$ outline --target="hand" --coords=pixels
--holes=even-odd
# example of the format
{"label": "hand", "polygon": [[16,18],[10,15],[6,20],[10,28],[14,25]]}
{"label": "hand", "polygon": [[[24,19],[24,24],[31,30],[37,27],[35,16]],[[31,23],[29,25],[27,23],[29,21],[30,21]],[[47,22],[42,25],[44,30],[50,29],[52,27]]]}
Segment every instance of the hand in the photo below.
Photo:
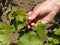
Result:
{"label": "hand", "polygon": [[28,17],[28,18],[30,25],[35,26],[37,26],[38,19],[39,20],[43,21],[41,22],[45,24],[46,24],[52,20],[59,11],[59,9],[58,5],[57,5],[54,3],[50,1],[46,1],[42,3],[37,5],[33,10],[34,11],[30,11],[27,13]]}

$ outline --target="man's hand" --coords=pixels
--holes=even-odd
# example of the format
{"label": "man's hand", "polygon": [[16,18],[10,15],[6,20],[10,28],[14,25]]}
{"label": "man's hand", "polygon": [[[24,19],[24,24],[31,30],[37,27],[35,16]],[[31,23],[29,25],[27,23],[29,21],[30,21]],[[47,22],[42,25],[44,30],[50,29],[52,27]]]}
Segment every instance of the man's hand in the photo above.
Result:
{"label": "man's hand", "polygon": [[[42,21],[42,23],[46,24],[52,20],[59,11],[59,6],[56,4],[48,0],[49,1],[46,1],[42,3],[37,5],[33,10],[34,11],[29,11],[27,15],[28,15],[28,18],[30,25],[35,26],[37,25],[37,21],[40,20]],[[56,1],[57,1],[58,0],[56,0]]]}

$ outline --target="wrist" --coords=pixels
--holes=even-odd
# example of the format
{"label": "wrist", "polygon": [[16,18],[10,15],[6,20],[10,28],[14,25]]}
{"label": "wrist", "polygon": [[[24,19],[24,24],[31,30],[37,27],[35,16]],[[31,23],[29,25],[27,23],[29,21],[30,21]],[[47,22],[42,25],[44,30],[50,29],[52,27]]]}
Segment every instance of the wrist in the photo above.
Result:
{"label": "wrist", "polygon": [[46,0],[52,2],[53,3],[59,7],[60,10],[60,0]]}

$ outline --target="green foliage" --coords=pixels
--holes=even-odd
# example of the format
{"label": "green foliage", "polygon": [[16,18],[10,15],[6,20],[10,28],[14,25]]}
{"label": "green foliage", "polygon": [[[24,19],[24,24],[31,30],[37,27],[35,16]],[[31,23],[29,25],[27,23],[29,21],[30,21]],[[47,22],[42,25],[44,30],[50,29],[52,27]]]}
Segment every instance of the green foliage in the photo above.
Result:
{"label": "green foliage", "polygon": [[42,39],[46,38],[45,32],[46,30],[46,25],[42,24],[41,21],[39,21],[37,27],[32,27],[32,30],[36,31],[38,36],[39,36],[40,40],[44,40]]}
{"label": "green foliage", "polygon": [[16,22],[17,28],[18,30],[24,28],[24,26],[26,26],[28,22],[26,16],[25,12],[24,12],[21,10],[18,9],[15,11],[16,15]]}
{"label": "green foliage", "polygon": [[58,38],[50,37],[48,37],[48,41],[53,45],[55,44],[59,44],[60,42]]}
{"label": "green foliage", "polygon": [[10,43],[9,39],[7,35],[1,35],[0,33],[0,45],[10,45]]}
{"label": "green foliage", "polygon": [[49,43],[50,42],[49,44],[54,45],[59,45],[60,43],[60,36],[59,38],[60,34],[60,28],[52,30],[54,31],[53,36],[49,37],[48,38]]}
{"label": "green foliage", "polygon": [[14,16],[15,16],[14,12],[9,11],[11,12],[8,13],[8,17],[10,21],[13,20],[14,20]]}
{"label": "green foliage", "polygon": [[11,32],[16,33],[17,31],[14,25],[11,25],[9,29],[10,29]]}
{"label": "green foliage", "polygon": [[0,34],[6,34],[16,32],[16,30],[14,26],[8,26],[7,24],[0,22]]}
{"label": "green foliage", "polygon": [[10,21],[14,20],[13,24],[14,24],[17,29],[18,30],[23,28],[27,25],[28,21],[26,17],[26,16],[25,12],[20,9],[15,10],[14,12],[10,12],[8,15],[8,19],[9,17]]}
{"label": "green foliage", "polygon": [[41,41],[40,40],[37,36],[29,34],[28,32],[27,34],[25,34],[21,37],[20,38],[18,44],[19,45],[43,45],[43,42]]}
{"label": "green foliage", "polygon": [[54,34],[59,35],[60,35],[60,28],[56,29],[54,29]]}
{"label": "green foliage", "polygon": [[40,20],[38,23],[38,26],[36,27],[32,27],[32,30],[37,32],[35,32],[37,35],[30,34],[28,31],[28,33],[24,33],[24,35],[19,38],[19,40],[18,45],[43,45],[44,43],[43,44],[43,39],[46,38],[45,32],[46,28],[46,25],[42,24]]}
{"label": "green foliage", "polygon": [[57,38],[53,38],[53,40],[52,40],[54,44],[59,44],[60,42]]}
{"label": "green foliage", "polygon": [[[18,30],[23,28],[27,25],[28,21],[26,17],[25,11],[24,13],[22,10],[18,9],[15,11],[11,11],[7,14],[8,16],[9,21],[10,20],[12,24],[9,26],[6,24],[2,22],[0,22],[0,40],[3,40],[1,41],[0,42],[1,42],[0,45],[9,45],[10,44],[9,40],[7,36],[8,36],[8,34],[12,33],[16,33],[17,31]],[[12,21],[13,21],[13,22],[12,23]],[[4,38],[4,36],[5,36],[5,37]]]}

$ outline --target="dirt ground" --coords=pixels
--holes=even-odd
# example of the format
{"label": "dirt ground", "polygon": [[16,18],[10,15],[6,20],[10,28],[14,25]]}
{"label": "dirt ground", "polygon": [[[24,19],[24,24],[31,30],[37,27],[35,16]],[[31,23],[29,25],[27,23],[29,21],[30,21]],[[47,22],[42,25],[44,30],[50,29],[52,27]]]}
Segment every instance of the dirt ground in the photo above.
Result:
{"label": "dirt ground", "polygon": [[25,11],[27,11],[31,10],[38,4],[46,0],[14,0],[14,2],[18,4],[20,8],[21,8]]}

